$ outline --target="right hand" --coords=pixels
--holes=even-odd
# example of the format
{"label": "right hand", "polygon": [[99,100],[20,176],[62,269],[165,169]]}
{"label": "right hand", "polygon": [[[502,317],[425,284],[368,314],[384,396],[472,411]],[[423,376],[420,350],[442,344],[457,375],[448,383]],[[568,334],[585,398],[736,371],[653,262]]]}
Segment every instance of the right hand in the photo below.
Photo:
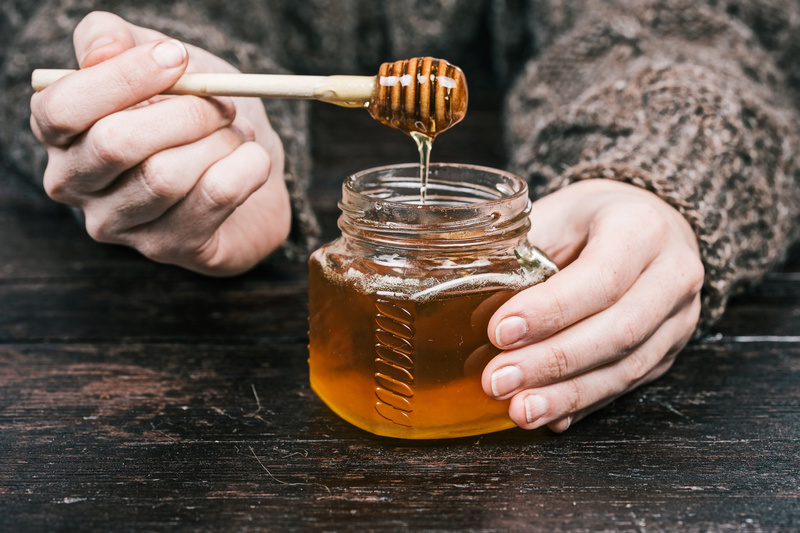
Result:
{"label": "right hand", "polygon": [[52,199],[78,208],[84,212],[87,230],[94,240],[131,246],[153,260],[174,264],[209,275],[232,275],[245,271],[276,249],[287,238],[290,222],[290,204],[283,177],[283,149],[259,99],[159,95],[185,72],[237,72],[231,65],[205,51],[169,38],[156,31],[135,26],[112,14],[97,11],[84,18],[74,32],[74,47],[81,68],[31,97],[31,128],[49,152],[43,187]]}
{"label": "right hand", "polygon": [[610,179],[590,179],[576,182],[536,201],[531,209],[535,216],[529,235],[562,269],[544,282],[522,290],[502,305],[489,322],[488,332],[491,342],[503,351],[483,369],[483,391],[497,400],[511,399],[508,415],[524,430],[544,426],[561,433],[572,424],[620,396],[665,374],[695,331],[699,318],[705,271],[695,233],[684,215],[654,193],[639,187]]}

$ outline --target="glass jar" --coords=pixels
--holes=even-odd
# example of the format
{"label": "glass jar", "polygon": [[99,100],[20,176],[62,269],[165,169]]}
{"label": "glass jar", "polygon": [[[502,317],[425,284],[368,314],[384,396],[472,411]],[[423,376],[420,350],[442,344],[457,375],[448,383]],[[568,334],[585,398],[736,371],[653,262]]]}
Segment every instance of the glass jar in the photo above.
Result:
{"label": "glass jar", "polygon": [[374,168],[350,176],[344,181],[339,224],[342,235],[313,253],[309,261],[309,352],[310,380],[313,390],[333,411],[351,423],[376,435],[415,439],[457,437],[496,431],[514,426],[507,413],[508,401],[497,401],[484,394],[480,376],[487,362],[501,351],[488,341],[487,326],[493,312],[516,292],[547,279],[557,268],[544,254],[528,243],[530,202],[526,183],[519,177],[497,169],[457,164],[431,164],[425,204],[420,203],[419,165],[409,164]]}

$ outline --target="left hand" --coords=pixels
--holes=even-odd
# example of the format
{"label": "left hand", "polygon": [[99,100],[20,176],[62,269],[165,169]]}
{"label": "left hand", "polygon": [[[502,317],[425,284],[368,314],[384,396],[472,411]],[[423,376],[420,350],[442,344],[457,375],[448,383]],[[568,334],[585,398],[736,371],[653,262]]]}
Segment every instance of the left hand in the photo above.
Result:
{"label": "left hand", "polygon": [[48,152],[48,162],[42,182],[49,197],[82,210],[89,235],[97,241],[131,246],[153,260],[177,265],[209,275],[235,275],[252,267],[280,246],[290,231],[290,199],[284,181],[284,154],[280,139],[271,126],[261,100],[250,98],[167,96],[160,93],[175,83],[183,72],[237,72],[233,66],[206,51],[181,43],[151,29],[134,25],[111,13],[95,12],[86,16],[76,28],[73,40],[81,68],[34,95],[31,100],[31,129]]}
{"label": "left hand", "polygon": [[533,203],[530,242],[545,251],[562,270],[545,282],[520,292],[498,309],[490,321],[488,331],[490,341],[503,351],[486,366],[482,378],[483,391],[499,400],[511,398],[509,415],[517,425],[527,430],[545,425],[559,433],[581,418],[627,392],[664,374],[693,334],[698,321],[704,272],[695,235],[687,221],[678,211],[652,193],[634,186],[609,180],[588,180],[574,183]]}

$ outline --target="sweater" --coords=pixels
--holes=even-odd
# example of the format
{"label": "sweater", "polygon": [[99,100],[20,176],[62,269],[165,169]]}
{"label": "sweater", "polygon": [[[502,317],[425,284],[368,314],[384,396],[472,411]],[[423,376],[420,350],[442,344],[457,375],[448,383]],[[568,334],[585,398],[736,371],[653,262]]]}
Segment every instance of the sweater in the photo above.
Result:
{"label": "sweater", "polygon": [[[782,262],[800,233],[800,2],[793,0],[336,0],[211,0],[195,1],[46,0],[38,3],[5,1],[0,26],[1,69],[0,148],[3,166],[40,181],[47,157],[29,130],[30,72],[35,68],[75,67],[70,35],[80,19],[92,10],[106,10],[211,51],[245,72],[315,74],[374,74],[381,62],[424,55],[442,57],[465,69],[471,92],[502,93],[508,169],[526,178],[537,197],[579,180],[600,178],[623,181],[652,191],[684,215],[696,234],[705,270],[700,332],[718,320],[731,296],[756,282]],[[319,229],[308,200],[311,171],[308,103],[284,100],[264,100],[272,124],[283,141],[287,157],[286,176],[293,208],[292,234],[286,250],[296,257],[305,257]]]}

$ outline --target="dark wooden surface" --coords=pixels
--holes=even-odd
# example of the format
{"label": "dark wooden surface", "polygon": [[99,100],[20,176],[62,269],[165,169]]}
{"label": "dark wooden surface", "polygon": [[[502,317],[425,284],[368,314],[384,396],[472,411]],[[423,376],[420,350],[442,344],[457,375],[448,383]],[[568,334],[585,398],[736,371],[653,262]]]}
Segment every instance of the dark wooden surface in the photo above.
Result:
{"label": "dark wooden surface", "polygon": [[[131,250],[93,243],[67,213],[6,171],[0,177],[0,531],[286,530],[677,531],[788,531],[800,529],[800,261],[795,259],[750,296],[735,301],[714,335],[685,349],[669,375],[624,397],[560,435],[515,429],[485,436],[434,442],[397,441],[373,436],[343,423],[315,397],[307,382],[305,266],[273,260],[235,279],[211,279],[149,262]],[[315,199],[330,237],[334,232],[339,183],[346,173],[379,164],[414,160],[412,142],[371,122],[370,118],[322,105],[314,106],[317,157]],[[472,111],[466,122],[441,138],[434,150],[434,159],[501,165],[503,161],[495,112]]]}

